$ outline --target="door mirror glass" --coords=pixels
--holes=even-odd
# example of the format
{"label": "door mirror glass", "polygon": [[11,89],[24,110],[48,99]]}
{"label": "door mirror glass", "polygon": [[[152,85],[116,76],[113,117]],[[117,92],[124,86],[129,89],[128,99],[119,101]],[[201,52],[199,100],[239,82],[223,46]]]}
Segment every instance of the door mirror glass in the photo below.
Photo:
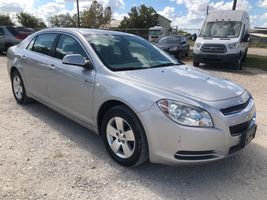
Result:
{"label": "door mirror glass", "polygon": [[79,66],[83,67],[89,70],[92,70],[93,68],[93,67],[90,61],[84,59],[84,57],[83,57],[79,54],[70,54],[65,56],[64,55],[62,62],[63,64]]}
{"label": "door mirror glass", "polygon": [[246,33],[243,38],[243,42],[249,42],[250,40],[250,35],[247,33]]}

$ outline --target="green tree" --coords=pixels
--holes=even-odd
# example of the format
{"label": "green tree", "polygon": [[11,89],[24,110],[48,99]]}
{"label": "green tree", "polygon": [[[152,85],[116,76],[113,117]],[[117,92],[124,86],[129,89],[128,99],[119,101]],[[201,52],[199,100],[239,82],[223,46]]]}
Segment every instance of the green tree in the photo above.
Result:
{"label": "green tree", "polygon": [[19,23],[23,26],[34,28],[45,28],[46,26],[46,25],[41,19],[34,16],[30,14],[25,12],[21,12],[16,15],[16,17]]}
{"label": "green tree", "polygon": [[77,25],[77,19],[76,15],[72,16],[68,13],[67,14],[63,14],[55,15],[49,18],[48,20],[50,24],[54,27],[76,27]]}
{"label": "green tree", "polygon": [[124,17],[120,25],[120,28],[147,28],[152,27],[157,25],[157,22],[158,16],[156,12],[153,7],[147,7],[143,4],[139,7],[135,7],[137,6],[132,7],[130,13],[129,11],[128,16]]}
{"label": "green tree", "polygon": [[14,25],[14,24],[11,19],[10,16],[6,15],[0,15],[0,25]]}
{"label": "green tree", "polygon": [[107,7],[104,9],[102,4],[98,3],[97,1],[93,1],[89,9],[86,10],[81,13],[81,27],[96,28],[100,28],[98,27],[104,26],[110,23],[111,22],[111,18],[112,12],[110,7]]}

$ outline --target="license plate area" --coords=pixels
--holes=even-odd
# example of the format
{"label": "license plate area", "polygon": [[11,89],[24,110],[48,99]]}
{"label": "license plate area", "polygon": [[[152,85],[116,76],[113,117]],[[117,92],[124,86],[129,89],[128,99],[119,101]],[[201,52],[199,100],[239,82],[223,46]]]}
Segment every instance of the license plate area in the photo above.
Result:
{"label": "license plate area", "polygon": [[243,148],[249,144],[255,137],[257,128],[257,126],[255,123],[254,125],[250,127],[247,131],[242,133],[241,136],[240,147]]}

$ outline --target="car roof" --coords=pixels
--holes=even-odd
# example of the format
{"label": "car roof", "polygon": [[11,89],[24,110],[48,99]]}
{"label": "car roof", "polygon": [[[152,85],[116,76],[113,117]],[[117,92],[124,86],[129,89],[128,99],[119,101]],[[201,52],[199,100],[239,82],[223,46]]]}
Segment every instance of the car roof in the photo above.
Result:
{"label": "car roof", "polygon": [[101,29],[97,29],[81,28],[47,28],[40,31],[39,32],[39,33],[44,32],[60,32],[79,33],[83,35],[92,34],[103,34],[120,35],[133,35],[131,34],[121,32],[108,30]]}

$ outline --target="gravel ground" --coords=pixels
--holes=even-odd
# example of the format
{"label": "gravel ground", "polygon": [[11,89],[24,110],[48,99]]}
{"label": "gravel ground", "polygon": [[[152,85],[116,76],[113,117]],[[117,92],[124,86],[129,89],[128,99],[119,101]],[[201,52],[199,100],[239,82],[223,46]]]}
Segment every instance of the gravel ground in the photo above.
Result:
{"label": "gravel ground", "polygon": [[101,138],[72,121],[38,103],[22,106],[16,104],[11,92],[10,83],[6,69],[6,59],[3,55],[0,59],[0,170],[0,200],[13,199],[47,199],[51,200],[72,199],[152,199],[217,200],[224,199],[261,200],[266,199],[267,193],[267,90],[267,73],[259,70],[251,69],[241,72],[233,72],[225,70],[213,70],[205,68],[241,84],[251,91],[256,101],[257,106],[258,130],[256,139],[244,150],[224,160],[203,165],[169,167],[147,163],[137,168],[123,168],[111,160],[105,151]]}

